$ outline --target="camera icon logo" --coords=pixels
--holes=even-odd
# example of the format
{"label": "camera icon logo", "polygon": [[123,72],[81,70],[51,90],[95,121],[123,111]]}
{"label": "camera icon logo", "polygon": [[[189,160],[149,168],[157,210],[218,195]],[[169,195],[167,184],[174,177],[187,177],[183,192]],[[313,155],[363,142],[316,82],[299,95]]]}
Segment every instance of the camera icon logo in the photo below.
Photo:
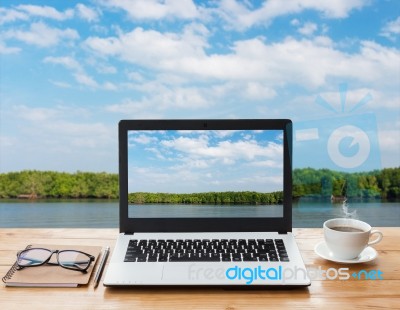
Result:
{"label": "camera icon logo", "polygon": [[371,113],[351,113],[363,106],[373,98],[369,93],[350,109],[346,112],[346,101],[347,85],[341,83],[340,88],[341,111],[337,111],[324,99],[320,96],[317,97],[316,103],[335,113],[336,117],[300,122],[294,122],[294,162],[293,164],[294,168],[302,168],[311,167],[316,169],[320,169],[324,168],[338,171],[351,172],[370,171],[381,168],[379,142],[378,144],[377,125],[375,115]]}
{"label": "camera icon logo", "polygon": [[[360,166],[367,160],[370,153],[370,143],[369,138],[366,132],[360,128],[356,126],[350,125],[345,125],[334,130],[331,134],[328,139],[327,146],[328,153],[331,160],[339,167],[348,169],[355,168]],[[358,149],[352,154],[346,154],[346,150],[356,149]],[[342,145],[346,143],[346,139],[348,145],[347,149],[343,149]]]}

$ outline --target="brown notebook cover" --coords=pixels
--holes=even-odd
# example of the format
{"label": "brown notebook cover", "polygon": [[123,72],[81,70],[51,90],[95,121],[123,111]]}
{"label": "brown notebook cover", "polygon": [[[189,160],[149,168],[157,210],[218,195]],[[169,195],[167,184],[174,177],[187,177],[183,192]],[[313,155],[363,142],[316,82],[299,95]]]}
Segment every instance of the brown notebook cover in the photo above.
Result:
{"label": "brown notebook cover", "polygon": [[[88,284],[90,278],[94,268],[98,260],[102,247],[98,246],[63,245],[32,244],[27,247],[34,248],[46,248],[52,250],[76,250],[85,252],[94,256],[95,260],[90,266],[86,273],[66,269],[56,265],[50,265],[46,264],[41,266],[24,268],[20,270],[16,270],[16,262],[2,279],[6,286],[37,287],[75,287]],[[55,253],[50,261],[57,262]]]}

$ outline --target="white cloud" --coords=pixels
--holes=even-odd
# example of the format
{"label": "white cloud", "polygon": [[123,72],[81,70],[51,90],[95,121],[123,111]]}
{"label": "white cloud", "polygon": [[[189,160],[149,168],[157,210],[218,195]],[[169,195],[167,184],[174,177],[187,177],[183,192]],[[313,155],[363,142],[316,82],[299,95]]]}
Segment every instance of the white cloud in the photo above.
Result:
{"label": "white cloud", "polygon": [[157,148],[151,147],[149,148],[145,148],[146,151],[149,151],[155,154],[156,158],[161,159],[159,160],[163,160],[167,159],[162,154]]}
{"label": "white cloud", "polygon": [[[83,86],[87,86],[94,89],[100,88],[104,90],[108,90],[113,91],[117,90],[119,88],[113,83],[108,81],[100,85],[93,77],[86,73],[81,64],[77,62],[74,58],[68,56],[58,57],[49,56],[44,59],[43,62],[46,63],[58,64],[63,66],[73,72],[72,74],[76,81]],[[60,87],[69,87],[69,84],[60,84],[60,82],[56,83],[52,81],[53,84]]]}
{"label": "white cloud", "polygon": [[92,8],[80,3],[79,3],[73,8],[67,9],[64,11],[60,11],[50,6],[28,5],[23,4],[16,6],[12,8],[0,8],[0,25],[7,23],[11,23],[17,21],[26,21],[35,18],[49,19],[59,21],[63,21],[71,19],[76,16],[89,22],[94,22],[99,20],[100,11],[96,9]]}
{"label": "white cloud", "polygon": [[99,15],[98,11],[83,4],[80,3],[76,5],[76,10],[79,17],[89,22],[99,21]]}
{"label": "white cloud", "polygon": [[201,92],[198,88],[192,87],[194,88],[175,88],[167,89],[162,93],[158,95],[155,99],[159,98],[160,104],[164,108],[173,107],[188,108],[190,109],[203,108],[209,105],[211,103],[206,100]]}
{"label": "white cloud", "polygon": [[17,115],[21,118],[25,120],[37,122],[47,121],[52,119],[59,114],[59,111],[54,109],[46,108],[34,108],[28,107],[24,105],[20,105],[18,106],[14,106],[13,109]]}
{"label": "white cloud", "polygon": [[250,161],[258,157],[263,157],[274,158],[277,156],[282,156],[282,146],[274,143],[269,143],[268,146],[261,146],[255,141],[251,140],[231,142],[231,141],[220,141],[217,146],[210,146],[208,142],[208,138],[205,134],[197,138],[181,137],[171,140],[164,140],[159,143],[166,147],[171,148],[189,155],[193,158],[201,157],[212,158],[221,160],[225,164],[234,164],[237,160],[242,159]]}
{"label": "white cloud", "polygon": [[133,115],[137,113],[138,112],[142,111],[147,108],[143,106],[143,102],[135,101],[129,98],[124,98],[121,103],[112,104],[106,107],[105,110],[109,112],[120,113],[122,113],[126,115]]}
{"label": "white cloud", "polygon": [[127,73],[127,75],[128,79],[136,82],[143,82],[144,80],[144,78],[140,73],[136,72],[131,72]]}
{"label": "white cloud", "polygon": [[298,32],[306,36],[310,36],[314,34],[314,33],[318,28],[317,24],[309,22],[306,22],[302,27],[298,29]]}
{"label": "white cloud", "polygon": [[58,64],[62,65],[68,69],[77,71],[81,71],[82,69],[81,65],[77,62],[74,58],[66,56],[62,56],[58,57],[49,56],[45,58],[44,58],[43,62],[46,63]]}
{"label": "white cloud", "polygon": [[159,107],[155,106],[149,99],[145,98],[141,100],[134,100],[130,98],[124,98],[121,103],[117,103],[108,105],[103,109],[107,112],[117,113],[122,115],[125,117],[137,118],[148,119],[157,119],[163,117],[162,113],[159,111]]}
{"label": "white cloud", "polygon": [[283,166],[281,161],[269,160],[265,160],[261,161],[257,161],[250,163],[250,165],[258,167],[278,168],[282,168]]}
{"label": "white cloud", "polygon": [[295,18],[296,19],[291,20],[290,24],[293,26],[299,26],[300,25],[300,21],[299,20]]}
{"label": "white cloud", "polygon": [[61,81],[51,80],[50,78],[49,82],[58,87],[63,88],[71,88],[71,85],[68,83]]}
{"label": "white cloud", "polygon": [[[73,72],[73,76],[78,83],[82,85],[87,86],[91,88],[97,88],[100,86],[92,77],[86,73],[81,64],[77,62],[74,58],[68,56],[64,56],[58,57],[49,56],[49,57],[44,58],[43,62],[46,63],[58,64],[63,66]],[[115,86],[111,83],[105,83],[103,86],[104,89],[111,90],[115,90]]]}
{"label": "white cloud", "polygon": [[382,29],[380,35],[388,38],[392,40],[395,40],[400,34],[400,16],[395,20],[391,21],[387,23],[386,24]]}
{"label": "white cloud", "polygon": [[27,20],[29,19],[29,15],[23,12],[13,9],[9,9],[0,7],[0,25],[10,22],[13,22],[19,20]]}
{"label": "white cloud", "polygon": [[239,132],[239,130],[218,130],[216,131],[212,131],[212,134],[219,138],[225,138],[230,136],[237,132]]}
{"label": "white cloud", "polygon": [[96,88],[99,86],[97,82],[90,76],[84,72],[77,72],[73,74],[73,75],[78,83],[84,85],[84,86],[88,86],[92,88]]}
{"label": "white cloud", "polygon": [[124,99],[121,103],[117,103],[109,105],[106,110],[111,112],[120,113],[128,117],[132,117],[140,113],[146,112],[150,115],[159,115],[163,112],[167,112],[173,109],[178,110],[195,110],[211,106],[214,102],[209,97],[209,89],[198,87],[189,87],[169,86],[161,84],[157,82],[147,82],[149,83],[137,84],[130,86],[144,94],[142,98],[133,100],[129,98]]}
{"label": "white cloud", "polygon": [[117,73],[117,69],[113,66],[105,64],[99,63],[101,64],[97,64],[95,67],[98,72],[104,74],[113,74]]}
{"label": "white cloud", "polygon": [[148,136],[143,134],[140,134],[142,135],[132,137],[128,140],[131,141],[136,142],[142,144],[149,144],[149,143],[157,141],[157,138]]}
{"label": "white cloud", "polygon": [[113,91],[114,91],[118,90],[118,88],[114,83],[110,82],[104,82],[102,86],[102,89]]}
{"label": "white cloud", "polygon": [[[201,79],[216,79],[226,81],[262,81],[270,86],[294,83],[309,87],[323,86],[329,77],[338,77],[344,79],[357,79],[364,82],[373,82],[377,84],[392,84],[397,80],[398,72],[397,67],[392,65],[398,62],[400,54],[397,49],[386,47],[370,41],[360,41],[360,50],[351,54],[336,49],[332,41],[327,37],[318,36],[312,39],[304,39],[298,40],[289,37],[280,42],[267,43],[261,38],[256,38],[234,42],[230,53],[206,55],[207,40],[200,35],[191,35],[188,40],[185,33],[163,33],[153,30],[145,30],[141,28],[137,28],[127,33],[120,33],[118,37],[110,37],[106,38],[92,37],[86,40],[86,45],[101,55],[119,58],[124,61],[152,69],[158,72],[169,72]],[[274,92],[270,92],[271,98]]]}
{"label": "white cloud", "polygon": [[192,19],[197,17],[199,13],[194,3],[190,0],[116,0],[104,0],[99,2],[107,7],[116,8],[126,11],[131,18],[140,20],[141,19],[162,19],[167,18],[188,19]]}
{"label": "white cloud", "polygon": [[248,82],[244,89],[244,93],[245,97],[255,100],[261,100],[270,99],[274,98],[277,94],[276,94],[275,90],[272,89],[268,87],[268,86],[258,82]]}
{"label": "white cloud", "polygon": [[259,8],[253,9],[251,2],[241,2],[234,0],[224,0],[219,3],[219,7],[216,11],[218,15],[224,19],[232,28],[243,30],[258,24],[268,25],[274,18],[290,14],[300,13],[306,10],[314,10],[329,18],[346,18],[352,10],[361,8],[367,4],[367,1],[359,0],[342,0],[330,1],[310,0],[306,1],[302,0],[285,1],[283,5],[281,0],[272,0],[264,1]]}
{"label": "white cloud", "polygon": [[169,33],[163,34],[154,30],[145,30],[139,27],[128,33],[122,33],[117,37],[100,38],[98,37],[89,37],[86,41],[87,46],[98,53],[108,56],[117,56],[128,62],[144,64],[150,66],[157,66],[161,64],[161,68],[174,67],[176,60],[183,56],[199,57],[203,57],[204,53],[203,49],[207,44],[204,38],[197,34],[187,32],[182,34]]}
{"label": "white cloud", "polygon": [[28,31],[18,30],[9,30],[4,33],[4,37],[11,39],[15,39],[23,42],[27,44],[35,45],[41,47],[47,47],[54,46],[61,42],[78,39],[79,35],[76,30],[69,28],[63,30],[56,28],[52,28],[41,22],[37,22],[30,25],[30,29]]}
{"label": "white cloud", "polygon": [[20,52],[21,50],[21,48],[17,47],[10,47],[5,44],[5,43],[0,40],[0,54],[15,54]]}
{"label": "white cloud", "polygon": [[68,9],[63,12],[61,12],[52,7],[48,6],[26,5],[19,5],[15,8],[26,13],[30,15],[31,16],[36,16],[41,17],[58,20],[61,21],[72,18],[74,16],[74,12],[72,9]]}

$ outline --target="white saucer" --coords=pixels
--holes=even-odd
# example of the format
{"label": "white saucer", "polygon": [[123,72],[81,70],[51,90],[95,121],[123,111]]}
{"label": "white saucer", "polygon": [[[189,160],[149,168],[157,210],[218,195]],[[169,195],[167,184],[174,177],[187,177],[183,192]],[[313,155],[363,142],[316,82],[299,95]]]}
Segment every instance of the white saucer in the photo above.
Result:
{"label": "white saucer", "polygon": [[342,263],[351,264],[368,262],[374,260],[377,256],[378,255],[375,249],[371,247],[370,246],[364,249],[357,258],[352,259],[348,260],[344,259],[340,259],[333,256],[333,255],[328,248],[325,242],[323,241],[319,243],[314,247],[314,249],[315,253],[322,258],[338,263]]}

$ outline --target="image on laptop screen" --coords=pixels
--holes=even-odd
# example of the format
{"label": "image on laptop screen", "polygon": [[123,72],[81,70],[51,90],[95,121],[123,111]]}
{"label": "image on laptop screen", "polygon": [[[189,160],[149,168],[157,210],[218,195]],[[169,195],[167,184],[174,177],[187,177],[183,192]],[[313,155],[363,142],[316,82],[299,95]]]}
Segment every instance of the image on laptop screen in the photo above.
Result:
{"label": "image on laptop screen", "polygon": [[205,218],[209,217],[220,218],[241,217],[283,217],[283,130],[170,130],[129,130],[128,135],[128,218]]}

